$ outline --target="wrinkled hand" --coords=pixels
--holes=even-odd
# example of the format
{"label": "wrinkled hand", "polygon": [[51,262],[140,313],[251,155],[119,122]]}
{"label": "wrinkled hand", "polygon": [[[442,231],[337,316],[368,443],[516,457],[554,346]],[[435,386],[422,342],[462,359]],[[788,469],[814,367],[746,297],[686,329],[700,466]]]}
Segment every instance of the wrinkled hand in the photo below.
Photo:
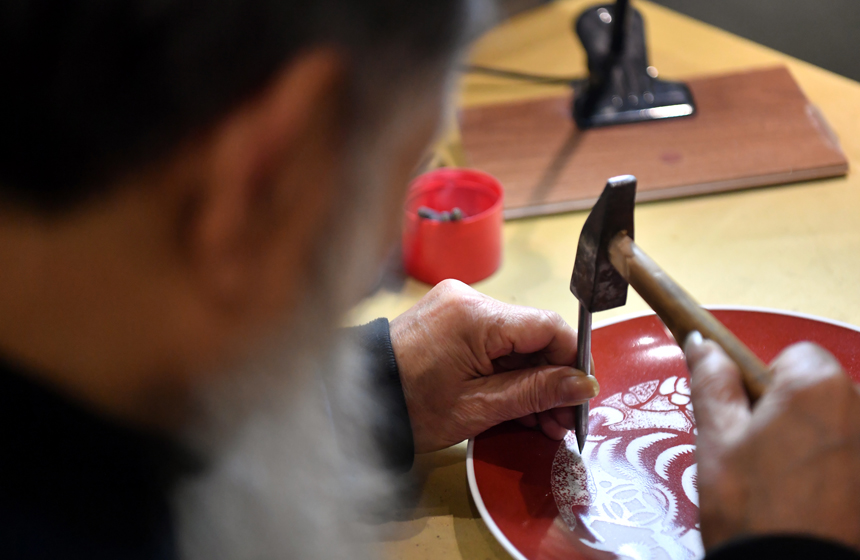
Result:
{"label": "wrinkled hand", "polygon": [[698,430],[697,443],[698,477],[702,535],[706,549],[742,534],[800,533],[834,540],[860,548],[860,391],[845,374],[837,361],[823,349],[810,343],[797,344],[785,350],[773,363],[774,378],[772,385],[751,411],[738,369],[715,343],[707,341],[702,344],[696,332],[687,342],[687,358],[692,377],[692,398]]}
{"label": "wrinkled hand", "polygon": [[417,453],[423,453],[444,448],[476,435],[506,420],[517,419],[529,427],[539,426],[550,437],[561,440],[573,425],[572,407],[597,395],[597,380],[571,367],[576,357],[576,332],[555,313],[505,304],[479,293],[460,282],[448,280],[436,286],[410,310],[391,322],[391,336],[405,394]]}

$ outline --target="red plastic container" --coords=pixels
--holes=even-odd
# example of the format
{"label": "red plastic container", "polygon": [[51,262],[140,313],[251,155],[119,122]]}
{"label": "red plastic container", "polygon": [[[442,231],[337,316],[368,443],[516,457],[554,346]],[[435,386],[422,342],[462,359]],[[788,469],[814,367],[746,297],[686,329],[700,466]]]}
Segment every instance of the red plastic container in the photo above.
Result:
{"label": "red plastic container", "polygon": [[[405,220],[403,234],[403,256],[406,272],[417,279],[434,285],[444,279],[453,278],[470,284],[484,279],[495,273],[502,261],[503,187],[494,177],[478,171],[462,169],[441,169],[418,176],[410,186],[405,206]],[[461,208],[465,217],[461,220],[445,222],[419,217],[417,211],[422,206],[440,212]]]}

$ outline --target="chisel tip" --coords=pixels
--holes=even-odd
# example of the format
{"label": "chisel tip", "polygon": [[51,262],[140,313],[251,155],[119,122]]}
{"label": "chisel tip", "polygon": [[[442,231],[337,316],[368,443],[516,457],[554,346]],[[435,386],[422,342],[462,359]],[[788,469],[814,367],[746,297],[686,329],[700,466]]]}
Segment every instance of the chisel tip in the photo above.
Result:
{"label": "chisel tip", "polygon": [[587,426],[584,426],[582,430],[577,430],[576,434],[576,438],[580,455],[584,448],[587,436]]}
{"label": "chisel tip", "polygon": [[588,434],[589,406],[589,402],[574,407],[574,430],[580,454],[582,453]]}

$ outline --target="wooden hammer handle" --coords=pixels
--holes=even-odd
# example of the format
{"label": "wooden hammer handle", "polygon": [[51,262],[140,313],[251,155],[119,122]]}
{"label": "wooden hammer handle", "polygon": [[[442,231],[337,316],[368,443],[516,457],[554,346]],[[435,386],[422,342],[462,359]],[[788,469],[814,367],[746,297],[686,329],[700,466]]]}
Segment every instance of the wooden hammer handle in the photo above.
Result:
{"label": "wooden hammer handle", "polygon": [[759,358],[709,312],[705,310],[626,235],[623,231],[613,239],[609,246],[610,262],[657,314],[672,333],[682,349],[689,333],[699,331],[704,338],[715,341],[739,367],[749,396],[754,402],[762,395],[771,378],[771,371]]}

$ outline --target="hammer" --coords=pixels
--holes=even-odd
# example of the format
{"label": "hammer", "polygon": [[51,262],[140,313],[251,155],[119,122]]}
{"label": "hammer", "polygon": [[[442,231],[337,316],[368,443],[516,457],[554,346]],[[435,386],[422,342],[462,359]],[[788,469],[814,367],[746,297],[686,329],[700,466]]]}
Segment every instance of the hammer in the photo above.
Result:
{"label": "hammer", "polygon": [[[591,376],[591,321],[593,313],[623,306],[626,302],[628,284],[633,287],[664,323],[682,348],[690,332],[697,331],[705,338],[715,341],[737,365],[742,375],[746,390],[753,402],[760,397],[771,380],[771,372],[761,360],[710,313],[705,310],[634,243],[634,209],[636,190],[636,178],[630,175],[610,178],[583,226],[578,245],[570,287],[572,293],[579,301],[577,368]],[[588,404],[577,406],[574,412],[575,430],[579,451],[583,449],[588,432]]]}

